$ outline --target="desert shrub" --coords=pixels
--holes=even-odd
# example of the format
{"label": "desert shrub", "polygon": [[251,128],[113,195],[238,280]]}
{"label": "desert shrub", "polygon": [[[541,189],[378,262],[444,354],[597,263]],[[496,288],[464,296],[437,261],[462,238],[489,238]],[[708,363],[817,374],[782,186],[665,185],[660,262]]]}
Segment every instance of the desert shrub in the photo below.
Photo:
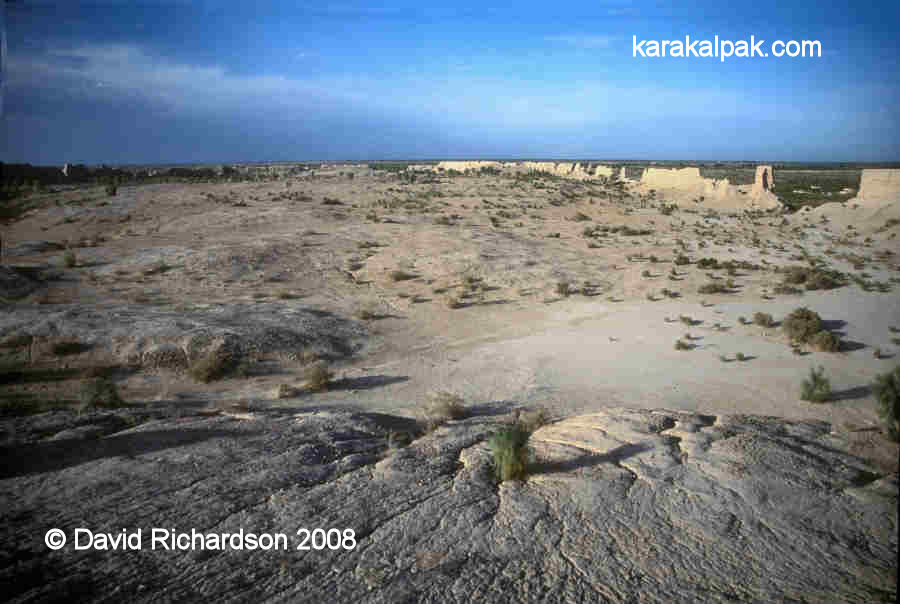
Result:
{"label": "desert shrub", "polygon": [[331,382],[334,377],[334,373],[329,370],[326,362],[317,362],[307,370],[305,375],[307,386],[312,392],[319,392],[327,390]]}
{"label": "desert shrub", "polygon": [[827,290],[839,287],[844,284],[839,278],[836,273],[830,271],[814,270],[809,275],[805,284],[806,290]]}
{"label": "desert shrub", "polygon": [[52,354],[59,356],[64,356],[68,355],[79,354],[91,348],[89,345],[76,341],[61,341],[53,344],[52,347]]}
{"label": "desert shrub", "polygon": [[779,284],[774,287],[772,291],[776,294],[785,295],[791,295],[802,294],[804,290],[792,286],[787,284]]}
{"label": "desert shrub", "polygon": [[742,352],[738,352],[735,357],[737,361],[743,361],[747,360],[747,357]]}
{"label": "desert shrub", "polygon": [[764,327],[770,328],[775,326],[775,322],[771,314],[760,312],[756,312],[753,318],[753,322],[757,325]]}
{"label": "desert shrub", "polygon": [[564,281],[557,282],[555,290],[558,295],[566,297],[570,295],[571,291],[571,287],[570,282]]}
{"label": "desert shrub", "polygon": [[462,307],[463,305],[462,301],[456,296],[452,295],[447,297],[445,301],[448,308],[452,309],[456,309]]}
{"label": "desert shrub", "polygon": [[884,420],[887,437],[894,441],[900,440],[900,366],[897,366],[893,371],[876,377],[874,391],[878,405],[878,414]]}
{"label": "desert shrub", "polygon": [[679,320],[684,324],[688,326],[693,326],[694,324],[694,320],[689,316],[684,315],[680,315]]}
{"label": "desert shrub", "polygon": [[548,424],[551,422],[551,417],[548,411],[542,407],[522,413],[519,417],[519,422],[525,430],[531,433]]}
{"label": "desert shrub", "polygon": [[651,277],[651,274],[649,270],[646,269],[642,271],[641,276],[645,278],[647,278]]}
{"label": "desert shrub", "polygon": [[117,194],[117,185],[113,183],[108,183],[105,187],[105,192],[107,196],[116,196]]}
{"label": "desert shrub", "polygon": [[826,330],[821,330],[813,335],[809,342],[810,346],[818,351],[827,352],[838,352],[840,348],[840,338],[835,334]]}
{"label": "desert shrub", "polygon": [[75,253],[71,249],[67,249],[64,253],[63,258],[63,263],[65,267],[70,268],[74,267],[77,263],[77,259]]}
{"label": "desert shrub", "polygon": [[807,290],[830,289],[841,287],[844,283],[839,272],[822,269],[803,266],[791,266],[785,268],[783,282],[787,285],[798,285],[803,284]]}
{"label": "desert shrub", "polygon": [[505,427],[491,437],[488,444],[493,456],[495,472],[498,482],[503,482],[509,480],[523,480],[527,475],[528,463],[530,454],[528,444],[531,433],[521,423],[517,422],[509,426]]}
{"label": "desert shrub", "polygon": [[427,430],[432,430],[436,428],[447,421],[463,419],[467,416],[468,412],[462,398],[455,394],[445,391],[432,392],[428,394],[429,401],[423,411]]}
{"label": "desert shrub", "polygon": [[690,264],[690,260],[687,256],[683,254],[679,254],[674,260],[674,264],[679,266],[684,265]]}
{"label": "desert shrub", "polygon": [[194,380],[203,383],[208,383],[225,377],[233,367],[233,357],[223,348],[215,348],[210,350],[202,356],[194,360],[189,364],[188,373]]}
{"label": "desert shrub", "polygon": [[801,392],[801,399],[805,401],[820,403],[827,401],[830,397],[832,393],[829,380],[824,375],[824,368],[820,366],[818,369],[811,368],[809,378],[803,381]]}
{"label": "desert shrub", "polygon": [[415,279],[417,275],[401,270],[395,270],[390,273],[391,280],[395,282],[408,280]]}
{"label": "desert shrub", "polygon": [[682,351],[686,350],[690,350],[692,349],[692,345],[683,341],[683,340],[680,339],[676,341],[675,346],[674,346],[676,350]]}
{"label": "desert shrub", "polygon": [[816,312],[812,311],[805,307],[799,307],[790,313],[784,320],[782,324],[782,328],[789,337],[797,341],[804,343],[808,342],[813,336],[822,330],[821,325],[821,317]]}
{"label": "desert shrub", "polygon": [[358,309],[356,313],[356,317],[361,320],[372,320],[377,318],[377,312],[374,306],[365,306]]}
{"label": "desert shrub", "polygon": [[100,377],[96,378],[86,378],[82,380],[79,395],[79,410],[84,411],[89,409],[101,407],[110,408],[122,407],[125,404],[119,395],[114,382],[106,377]]}
{"label": "desert shrub", "polygon": [[728,293],[730,292],[729,288],[725,285],[717,282],[710,282],[700,286],[698,289],[698,293],[705,294]]}

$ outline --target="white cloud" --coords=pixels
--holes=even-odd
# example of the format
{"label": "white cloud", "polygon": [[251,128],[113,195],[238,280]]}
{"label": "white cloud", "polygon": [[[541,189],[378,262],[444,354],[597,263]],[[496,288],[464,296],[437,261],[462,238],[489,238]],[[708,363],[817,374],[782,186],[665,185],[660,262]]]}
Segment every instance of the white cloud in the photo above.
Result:
{"label": "white cloud", "polygon": [[[756,97],[745,90],[672,88],[651,85],[627,86],[601,81],[561,82],[549,87],[545,82],[528,82],[506,77],[475,77],[463,71],[452,70],[434,78],[400,74],[386,79],[363,75],[340,76],[328,75],[302,79],[273,75],[246,75],[231,73],[222,67],[190,65],[152,56],[134,45],[96,45],[56,50],[39,58],[10,58],[10,87],[50,88],[55,96],[61,91],[83,100],[138,99],[150,104],[153,111],[168,113],[223,114],[252,114],[264,119],[274,115],[313,119],[317,116],[349,114],[413,122],[422,120],[443,128],[483,128],[527,131],[582,128],[589,126],[659,119],[741,117],[773,114],[784,119],[789,111],[775,100]],[[589,43],[578,37],[581,44],[607,44],[607,37],[591,36]],[[573,36],[557,37],[570,42]]]}

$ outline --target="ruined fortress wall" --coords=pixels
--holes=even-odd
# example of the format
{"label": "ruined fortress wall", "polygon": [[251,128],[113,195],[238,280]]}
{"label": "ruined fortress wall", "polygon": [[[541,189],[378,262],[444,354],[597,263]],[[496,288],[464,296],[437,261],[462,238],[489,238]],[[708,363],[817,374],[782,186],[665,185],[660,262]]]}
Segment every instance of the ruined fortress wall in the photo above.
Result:
{"label": "ruined fortress wall", "polygon": [[719,207],[756,207],[764,209],[775,208],[781,205],[771,190],[774,180],[772,166],[758,166],[754,184],[748,191],[746,186],[731,185],[728,179],[715,179],[702,177],[698,167],[690,167],[675,169],[650,167],[645,170],[640,181],[643,190],[656,189],[662,193],[673,196],[675,201],[688,201],[687,197],[700,197],[718,204]]}
{"label": "ruined fortress wall", "polygon": [[895,201],[900,200],[900,170],[896,169],[864,169],[861,177],[860,188],[857,195],[856,200],[860,202],[874,202]]}

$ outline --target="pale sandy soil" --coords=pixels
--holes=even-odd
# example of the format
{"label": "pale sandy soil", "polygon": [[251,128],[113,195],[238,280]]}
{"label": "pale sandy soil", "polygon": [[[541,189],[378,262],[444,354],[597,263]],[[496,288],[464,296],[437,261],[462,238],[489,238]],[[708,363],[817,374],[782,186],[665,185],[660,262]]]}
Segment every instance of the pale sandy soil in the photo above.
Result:
{"label": "pale sandy soil", "polygon": [[[350,407],[417,415],[426,394],[439,388],[457,392],[478,409],[545,406],[556,418],[611,407],[669,408],[717,414],[760,414],[795,419],[821,419],[851,436],[858,453],[896,470],[897,448],[871,429],[879,424],[870,383],[900,362],[900,347],[888,326],[900,327],[900,295],[865,291],[855,284],[829,291],[761,297],[782,280],[770,267],[808,263],[801,254],[823,259],[829,267],[885,283],[900,276],[899,256],[877,256],[886,250],[899,254],[898,225],[882,230],[889,211],[869,212],[863,221],[834,210],[824,224],[819,214],[747,216],[738,211],[708,216],[702,205],[689,203],[666,217],[649,201],[596,184],[557,180],[519,183],[505,176],[441,178],[432,183],[407,184],[393,175],[355,168],[352,181],[339,166],[292,182],[129,186],[110,199],[95,189],[43,195],[42,207],[4,232],[4,259],[13,266],[61,266],[62,251],[9,256],[24,241],[62,242],[102,236],[96,246],[75,248],[79,263],[35,294],[8,307],[2,335],[29,329],[23,318],[86,304],[99,308],[126,305],[183,312],[215,312],[216,305],[240,302],[262,309],[316,309],[358,321],[369,333],[366,346],[353,356],[332,365],[339,377],[375,385],[278,400],[271,394],[279,384],[302,385],[302,365],[273,361],[262,374],[197,385],[183,374],[147,368],[119,382],[130,401],[187,401],[240,400],[267,406]],[[797,306],[808,306],[839,331],[850,345],[845,352],[793,354],[780,329],[738,324],[738,317],[766,311],[779,321]],[[823,365],[837,395],[830,403],[814,404],[799,400],[800,384],[811,367]],[[711,271],[691,265],[678,266],[678,280],[668,279],[674,255],[682,252],[691,259],[746,260],[765,270]],[[597,225],[653,229],[652,235],[583,237],[584,228]],[[735,293],[704,295],[696,293],[710,272],[735,282]],[[55,359],[41,352],[34,362],[48,366],[95,362],[106,353],[102,346],[79,358]],[[446,303],[469,276],[484,287],[453,309]],[[557,282],[569,280],[577,291],[568,297],[556,293]],[[690,332],[693,350],[676,351],[673,343]],[[703,322],[689,328],[677,320],[681,314]],[[407,271],[413,278],[393,281],[390,272]],[[674,300],[659,296],[663,287],[680,293]],[[50,392],[60,384],[28,385]],[[357,319],[363,308],[376,318]],[[152,271],[163,260],[166,271]],[[865,257],[864,269],[852,265]]]}

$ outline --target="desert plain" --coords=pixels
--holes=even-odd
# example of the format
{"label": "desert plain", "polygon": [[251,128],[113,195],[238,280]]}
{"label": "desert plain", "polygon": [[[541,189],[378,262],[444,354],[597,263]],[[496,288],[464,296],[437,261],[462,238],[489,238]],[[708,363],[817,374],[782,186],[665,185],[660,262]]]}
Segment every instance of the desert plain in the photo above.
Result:
{"label": "desert plain", "polygon": [[[635,175],[615,167],[516,162],[445,162],[419,165],[355,164],[245,167],[227,178],[121,183],[113,195],[101,185],[58,185],[27,195],[27,208],[3,227],[0,338],[3,368],[0,464],[0,582],[9,601],[264,601],[469,602],[896,601],[898,448],[879,409],[876,381],[900,365],[900,170],[862,169],[858,186],[833,202],[806,191],[813,203],[789,207],[780,201],[779,171],[766,166],[736,185],[689,168],[649,168]],[[43,534],[53,527],[114,533],[154,527],[208,533],[295,533],[300,529],[353,529],[354,547],[271,550],[141,550],[47,549]],[[528,418],[527,471],[523,479],[498,480],[491,436]],[[827,345],[790,336],[784,322],[799,307],[819,314]],[[818,367],[831,388],[820,400],[803,400],[803,384]]]}

